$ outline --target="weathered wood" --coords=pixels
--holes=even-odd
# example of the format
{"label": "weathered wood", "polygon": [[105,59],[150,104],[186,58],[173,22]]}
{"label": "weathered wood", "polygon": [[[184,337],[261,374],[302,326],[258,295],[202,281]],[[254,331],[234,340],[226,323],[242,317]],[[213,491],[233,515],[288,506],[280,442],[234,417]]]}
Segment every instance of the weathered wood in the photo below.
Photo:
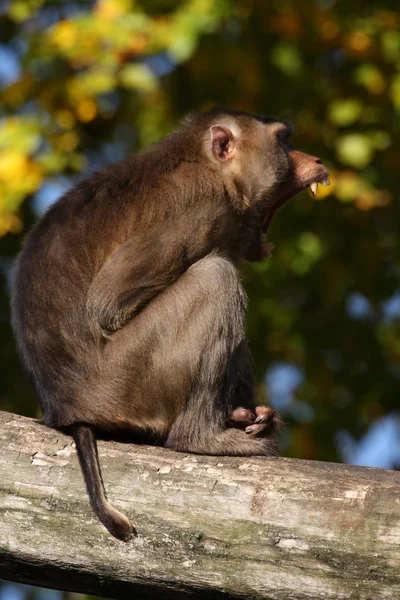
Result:
{"label": "weathered wood", "polygon": [[0,411],[0,578],[118,598],[133,597],[137,599],[231,598],[295,600],[342,599],[400,599],[400,472],[285,459],[207,457],[174,453],[161,448],[100,442],[99,449],[105,482],[111,502],[132,518],[140,535],[128,545],[113,539],[92,515],[71,439],[32,420]]}

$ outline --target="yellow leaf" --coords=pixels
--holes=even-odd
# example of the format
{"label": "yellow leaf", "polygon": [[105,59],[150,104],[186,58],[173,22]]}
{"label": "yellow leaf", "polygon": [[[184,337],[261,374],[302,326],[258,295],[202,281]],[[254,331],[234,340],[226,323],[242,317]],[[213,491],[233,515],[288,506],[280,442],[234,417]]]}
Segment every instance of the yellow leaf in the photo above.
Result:
{"label": "yellow leaf", "polygon": [[15,151],[10,151],[7,150],[0,152],[0,180],[10,184],[14,179],[19,178],[24,175],[26,167],[27,158],[26,158],[25,154]]}
{"label": "yellow leaf", "polygon": [[157,79],[149,68],[145,65],[135,64],[127,65],[120,70],[120,77],[121,83],[126,87],[140,90],[146,92],[151,92],[158,88],[158,84]]}
{"label": "yellow leaf", "polygon": [[57,138],[56,143],[57,148],[63,151],[68,152],[72,152],[76,148],[79,143],[79,138],[78,133],[70,131],[72,132],[67,132],[61,135]]}
{"label": "yellow leaf", "polygon": [[2,120],[0,126],[0,148],[4,148],[17,151],[26,154],[34,153],[40,143],[39,126],[39,122],[33,117],[23,116],[21,117],[7,117]]}
{"label": "yellow leaf", "polygon": [[369,49],[372,44],[372,40],[370,36],[364,31],[353,31],[347,34],[345,39],[345,43],[348,49],[352,51],[357,53],[361,53],[365,52]]}
{"label": "yellow leaf", "polygon": [[360,181],[359,177],[356,172],[350,171],[345,171],[337,175],[337,180],[336,193],[337,197],[343,202],[352,202],[357,194],[360,188]]}
{"label": "yellow leaf", "polygon": [[87,70],[75,78],[75,86],[83,90],[86,96],[91,96],[109,92],[115,88],[115,75],[112,70],[103,68],[94,67]]}
{"label": "yellow leaf", "polygon": [[72,46],[76,43],[77,39],[77,32],[76,25],[71,21],[67,20],[63,20],[58,23],[51,29],[50,34],[50,41],[57,47],[62,51],[66,51],[72,48]]}
{"label": "yellow leaf", "polygon": [[96,14],[100,17],[107,20],[114,20],[122,16],[130,11],[132,7],[132,3],[131,0],[99,0],[95,8]]}
{"label": "yellow leaf", "polygon": [[380,94],[384,92],[386,88],[387,84],[385,78],[377,66],[372,64],[364,64],[357,69],[356,74],[356,80],[368,90],[372,94]]}
{"label": "yellow leaf", "polygon": [[43,178],[42,171],[39,165],[35,163],[22,153],[7,150],[0,153],[0,181],[3,181],[7,189],[23,194],[31,193],[35,191],[39,188]]}
{"label": "yellow leaf", "polygon": [[74,114],[70,111],[66,109],[63,109],[56,112],[55,115],[56,122],[63,128],[66,129],[71,129],[75,124],[76,120]]}
{"label": "yellow leaf", "polygon": [[97,106],[95,102],[91,99],[85,99],[80,101],[76,108],[76,114],[79,120],[83,122],[88,122],[92,120],[96,117],[97,113]]}
{"label": "yellow leaf", "polygon": [[11,213],[0,213],[0,237],[2,237],[8,233],[13,233],[17,234],[21,232],[22,228],[22,222],[20,218],[16,215]]}

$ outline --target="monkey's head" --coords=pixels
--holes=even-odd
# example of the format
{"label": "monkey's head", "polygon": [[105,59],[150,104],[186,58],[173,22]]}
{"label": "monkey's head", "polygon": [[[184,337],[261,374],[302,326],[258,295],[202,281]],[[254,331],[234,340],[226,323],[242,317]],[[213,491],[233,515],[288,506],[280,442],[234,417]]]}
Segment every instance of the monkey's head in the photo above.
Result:
{"label": "monkey's head", "polygon": [[[305,188],[309,187],[315,196],[318,183],[329,186],[328,171],[320,159],[295,149],[290,145],[291,127],[286,123],[274,117],[268,116],[258,116],[222,109],[215,109],[203,116],[207,121],[202,121],[203,133],[203,142],[206,153],[214,168],[218,169],[231,196],[236,199],[235,205],[238,210],[249,211],[258,214],[260,221],[259,234],[265,234],[277,210],[288,200]],[[267,255],[264,249],[251,259],[259,260]]]}

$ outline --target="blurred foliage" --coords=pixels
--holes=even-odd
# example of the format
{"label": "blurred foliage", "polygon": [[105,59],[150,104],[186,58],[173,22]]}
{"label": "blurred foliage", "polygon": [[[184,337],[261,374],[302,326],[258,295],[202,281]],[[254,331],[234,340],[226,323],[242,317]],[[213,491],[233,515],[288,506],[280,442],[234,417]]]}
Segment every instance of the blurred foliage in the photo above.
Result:
{"label": "blurred foliage", "polygon": [[[1,298],[1,407],[26,414],[35,414],[36,404],[32,391],[21,375],[9,324],[8,287],[12,259],[20,247],[21,237],[35,220],[32,201],[49,181],[75,182],[82,174],[143,147],[170,131],[185,113],[219,104],[258,113],[279,114],[295,123],[295,145],[321,157],[331,171],[332,186],[319,189],[315,200],[305,192],[285,207],[273,223],[268,237],[278,245],[271,260],[244,267],[243,273],[250,298],[249,333],[261,395],[269,399],[263,383],[266,369],[282,364],[295,365],[304,376],[283,412],[287,423],[283,448],[287,455],[332,460],[339,458],[335,435],[342,429],[359,439],[376,420],[399,409],[400,309],[393,310],[400,274],[398,169],[400,162],[400,15],[397,1],[273,0],[119,0],[79,1],[9,0],[0,10],[0,39],[17,66],[12,80],[3,79],[0,102],[0,255],[4,285]],[[366,310],[352,310],[355,299],[362,297]]]}

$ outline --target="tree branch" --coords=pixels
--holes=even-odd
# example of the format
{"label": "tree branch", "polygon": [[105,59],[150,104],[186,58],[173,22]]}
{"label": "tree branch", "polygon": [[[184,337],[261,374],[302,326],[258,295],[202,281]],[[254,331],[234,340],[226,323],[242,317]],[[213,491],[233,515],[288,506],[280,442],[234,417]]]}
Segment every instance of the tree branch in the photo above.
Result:
{"label": "tree branch", "polygon": [[104,442],[98,444],[106,488],[111,502],[132,519],[138,531],[138,537],[127,545],[112,538],[92,514],[71,439],[32,420],[0,411],[0,577],[21,582],[118,598],[177,600],[188,598],[208,599],[231,598],[310,600],[327,599],[399,599],[400,592],[400,473],[335,464],[284,459],[212,457],[180,454],[160,448]]}

